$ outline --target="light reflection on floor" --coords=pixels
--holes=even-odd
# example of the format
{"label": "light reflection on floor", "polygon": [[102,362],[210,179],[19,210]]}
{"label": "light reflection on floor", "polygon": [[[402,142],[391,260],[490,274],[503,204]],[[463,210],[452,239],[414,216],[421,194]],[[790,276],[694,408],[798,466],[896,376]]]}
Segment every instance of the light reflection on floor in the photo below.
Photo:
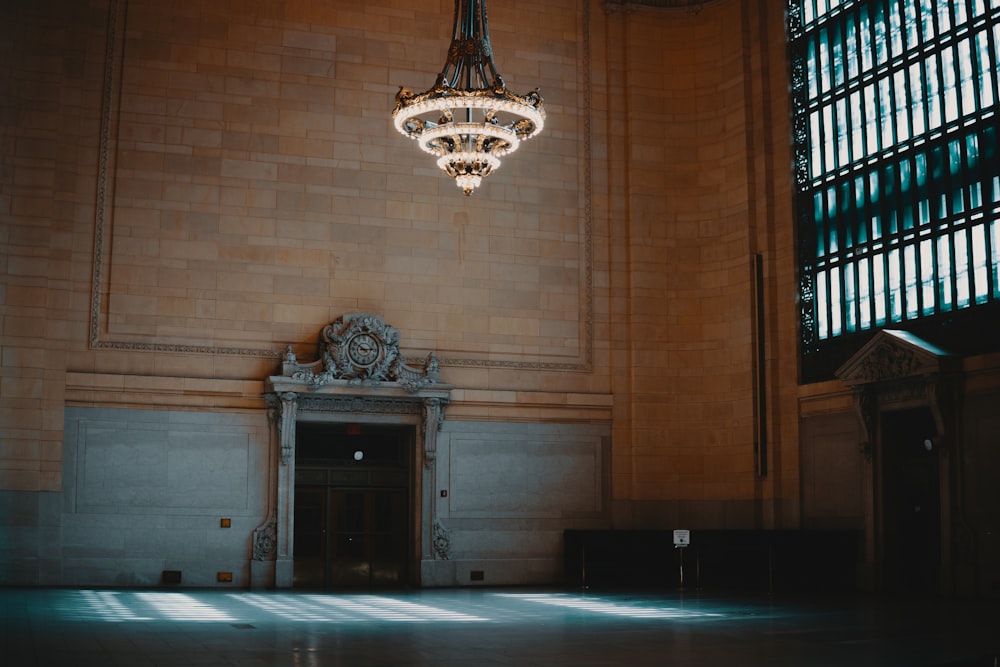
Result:
{"label": "light reflection on floor", "polygon": [[350,623],[374,620],[385,622],[499,622],[531,616],[531,606],[544,605],[565,608],[581,614],[607,615],[641,619],[675,619],[720,618],[724,613],[687,610],[680,606],[651,605],[647,602],[619,603],[592,596],[566,594],[494,593],[487,594],[511,602],[525,603],[521,613],[506,606],[494,609],[494,614],[484,615],[483,610],[489,611],[488,605],[478,604],[474,613],[406,600],[387,595],[360,594],[356,595],[256,593],[223,594],[146,591],[105,591],[83,590],[75,592],[79,597],[79,606],[70,599],[60,606],[69,618],[79,620],[102,620],[110,622],[151,621],[242,623],[266,620],[269,616],[282,621],[313,623]]}
{"label": "light reflection on floor", "polygon": [[639,619],[643,618],[654,619],[685,619],[723,617],[723,613],[687,610],[681,607],[673,606],[647,606],[643,604],[635,605],[610,602],[598,598],[561,594],[500,594],[504,597],[599,614],[605,614]]}
{"label": "light reflection on floor", "polygon": [[88,590],[0,588],[0,665],[14,667],[108,667],[114,665],[170,667],[469,667],[619,667],[638,667],[739,665],[745,667],[995,667],[1000,650],[1000,608],[994,601],[885,599],[859,595],[788,599],[765,596],[729,597],[675,592],[611,592],[527,589],[423,589],[391,593],[204,590]]}

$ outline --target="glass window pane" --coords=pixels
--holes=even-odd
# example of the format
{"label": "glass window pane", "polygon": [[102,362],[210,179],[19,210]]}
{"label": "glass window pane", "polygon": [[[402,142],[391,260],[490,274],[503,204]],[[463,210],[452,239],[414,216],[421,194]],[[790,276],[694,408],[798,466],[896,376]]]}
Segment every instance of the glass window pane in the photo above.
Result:
{"label": "glass window pane", "polygon": [[941,70],[944,101],[945,121],[951,121],[956,120],[959,116],[958,92],[956,86],[956,67],[953,47],[947,47],[941,51]]}
{"label": "glass window pane", "polygon": [[887,304],[888,300],[886,288],[886,273],[885,256],[880,253],[873,256],[873,268],[872,272],[873,282],[873,297],[875,301],[875,315],[876,325],[881,326],[885,324],[887,320]]}
{"label": "glass window pane", "polygon": [[820,113],[816,111],[811,113],[809,118],[811,155],[810,164],[810,177],[814,179],[820,177],[823,173],[822,146],[822,134]]}
{"label": "glass window pane", "polygon": [[878,129],[879,125],[878,107],[876,101],[876,92],[874,84],[869,84],[864,88],[865,114],[867,121],[865,132],[866,136],[866,140],[867,154],[871,155],[877,153],[879,149],[879,133]]}
{"label": "glass window pane", "polygon": [[817,245],[816,254],[817,258],[826,256],[826,236],[824,228],[825,218],[825,207],[822,192],[819,192],[814,195],[814,215],[816,226],[816,239]]}
{"label": "glass window pane", "polygon": [[938,239],[937,258],[939,298],[941,311],[949,311],[953,309],[952,295],[953,289],[952,262],[950,248],[950,238],[947,234]]}
{"label": "glass window pane", "polygon": [[911,50],[915,48],[919,45],[919,29],[916,4],[914,0],[906,0],[902,1],[905,18],[905,26],[906,48]]}
{"label": "glass window pane", "polygon": [[829,63],[829,51],[826,31],[822,30],[819,34],[819,68],[818,70],[820,91],[824,93],[830,89]]}
{"label": "glass window pane", "polygon": [[860,91],[855,91],[850,95],[851,139],[851,150],[853,159],[858,160],[865,157],[863,126],[864,120]]}
{"label": "glass window pane", "polygon": [[818,337],[821,339],[826,339],[830,337],[829,320],[829,306],[827,282],[826,271],[820,271],[817,275],[816,298],[816,313]]}
{"label": "glass window pane", "polygon": [[835,186],[827,189],[827,220],[831,222],[828,225],[829,243],[828,247],[830,253],[836,253],[839,248],[839,241],[838,237],[837,226],[834,221],[838,220],[837,211],[837,194]]}
{"label": "glass window pane", "polygon": [[992,272],[993,294],[994,299],[1000,298],[1000,219],[995,219],[990,222],[991,256]]}
{"label": "glass window pane", "polygon": [[832,110],[831,106],[828,105],[822,108],[823,120],[824,146],[824,166],[822,174],[835,169],[835,156],[834,152],[835,146],[835,133]]}
{"label": "glass window pane", "polygon": [[956,214],[965,211],[964,189],[962,186],[962,169],[963,161],[961,151],[961,142],[958,140],[949,141],[948,147],[949,153],[949,172],[951,177],[949,180],[954,184],[951,194],[952,205],[951,206],[951,213]]}
{"label": "glass window pane", "polygon": [[834,87],[839,87],[843,85],[845,77],[844,62],[844,52],[841,31],[839,23],[834,23],[830,30],[830,44],[832,57],[833,75],[832,79]]}
{"label": "glass window pane", "polygon": [[867,218],[867,194],[865,188],[866,181],[864,177],[860,175],[855,177],[853,186],[855,199],[854,206],[854,211],[856,215],[858,236],[855,243],[862,244],[867,243],[869,239],[868,230],[866,222]]}
{"label": "glass window pane", "polygon": [[977,109],[975,79],[973,73],[973,65],[970,39],[964,39],[958,43],[958,64],[961,108],[964,115],[974,113]]}
{"label": "glass window pane", "polygon": [[916,262],[916,251],[913,244],[904,247],[903,252],[904,277],[905,289],[904,295],[906,319],[915,319],[918,314],[918,292]]}
{"label": "glass window pane", "polygon": [[809,39],[807,45],[806,59],[807,77],[807,96],[809,100],[815,99],[818,94],[818,78],[817,74],[818,70],[817,51],[816,43],[815,39]]}
{"label": "glass window pane", "polygon": [[920,0],[919,6],[920,10],[921,30],[923,41],[928,42],[934,39],[935,35],[934,18],[934,0]]}
{"label": "glass window pane", "polygon": [[872,325],[871,281],[870,269],[869,266],[870,262],[868,258],[861,258],[858,263],[858,284],[859,316],[859,327],[863,330],[870,329]]}
{"label": "glass window pane", "polygon": [[966,137],[966,163],[969,185],[968,189],[969,193],[969,203],[971,208],[978,208],[983,204],[982,197],[982,184],[979,179],[979,160],[978,137],[977,133],[972,133]]}
{"label": "glass window pane", "polygon": [[927,126],[930,131],[940,126],[942,121],[941,104],[941,87],[938,72],[937,57],[933,54],[925,60],[925,77],[927,105]]}
{"label": "glass window pane", "polygon": [[859,50],[861,58],[861,70],[863,74],[872,70],[873,66],[873,52],[871,40],[871,27],[867,5],[859,7],[858,15],[858,22]]}
{"label": "glass window pane", "polygon": [[880,1],[875,3],[871,10],[871,21],[874,32],[873,38],[875,54],[875,64],[880,65],[886,62],[888,58],[888,38],[886,34],[886,22],[884,12],[884,3]]}
{"label": "glass window pane", "polygon": [[900,218],[903,230],[913,229],[914,223],[913,198],[910,192],[912,187],[911,178],[911,169],[910,162],[904,159],[899,164],[900,198],[901,207]]}
{"label": "glass window pane", "polygon": [[852,263],[848,263],[844,268],[844,297],[845,327],[846,331],[852,332],[857,330],[857,317],[856,313],[857,305],[857,295],[855,273],[855,268]]}
{"label": "glass window pane", "polygon": [[980,304],[988,301],[989,295],[989,272],[987,264],[987,246],[984,225],[975,225],[971,230],[972,269],[973,273],[974,297],[975,302]]}
{"label": "glass window pane", "polygon": [[949,4],[948,0],[937,0],[938,14],[938,22],[937,24],[938,30],[941,34],[948,32],[951,28],[951,18]]}
{"label": "glass window pane", "polygon": [[921,302],[921,315],[929,315],[933,314],[935,306],[936,284],[934,270],[933,241],[930,239],[923,239],[920,244],[920,270]]}
{"label": "glass window pane", "polygon": [[893,76],[893,84],[895,99],[895,121],[897,132],[896,141],[901,142],[906,141],[910,136],[910,124],[908,116],[908,105],[906,81],[906,70],[897,70]]}
{"label": "glass window pane", "polygon": [[837,160],[838,166],[843,166],[850,163],[849,126],[849,120],[847,110],[847,100],[841,97],[836,103],[837,139]]}
{"label": "glass window pane", "polygon": [[914,172],[916,187],[919,192],[925,191],[927,184],[927,169],[926,154],[921,152],[914,155]]}
{"label": "glass window pane", "polygon": [[[993,72],[995,85],[1000,86],[1000,21],[993,28],[993,54],[992,52]],[[1000,0],[996,0],[999,4]]]}
{"label": "glass window pane", "polygon": [[918,136],[924,132],[925,128],[925,106],[922,70],[920,63],[912,63],[909,68],[910,101],[911,109],[911,119],[913,135]]}
{"label": "glass window pane", "polygon": [[955,275],[955,300],[957,308],[964,308],[970,305],[970,258],[965,230],[957,230],[953,235]]}
{"label": "glass window pane", "polygon": [[989,46],[989,33],[984,30],[977,33],[975,37],[975,52],[978,65],[977,70],[981,108],[986,108],[993,105],[995,99],[994,84],[991,73],[991,62]]}
{"label": "glass window pane", "polygon": [[890,82],[889,78],[884,78],[879,81],[879,116],[881,124],[881,146],[888,147],[894,145],[893,126],[893,116],[894,106]]}
{"label": "glass window pane", "polygon": [[857,41],[857,24],[855,14],[850,13],[845,16],[845,48],[847,55],[847,77],[852,80],[856,79],[859,74],[858,44]]}
{"label": "glass window pane", "polygon": [[893,249],[888,252],[887,270],[887,274],[888,283],[887,288],[889,296],[889,317],[891,321],[896,322],[902,321],[902,295],[903,281],[901,255],[899,249]]}
{"label": "glass window pane", "polygon": [[968,19],[966,12],[966,0],[954,0],[953,4],[954,18],[953,24],[957,27],[964,25]]}
{"label": "glass window pane", "polygon": [[923,226],[927,225],[931,222],[930,203],[927,197],[919,200],[917,205],[918,211],[918,225]]}
{"label": "glass window pane", "polygon": [[843,302],[841,296],[840,268],[835,266],[831,268],[829,273],[830,285],[830,336],[837,336],[843,333],[842,319],[843,315]]}

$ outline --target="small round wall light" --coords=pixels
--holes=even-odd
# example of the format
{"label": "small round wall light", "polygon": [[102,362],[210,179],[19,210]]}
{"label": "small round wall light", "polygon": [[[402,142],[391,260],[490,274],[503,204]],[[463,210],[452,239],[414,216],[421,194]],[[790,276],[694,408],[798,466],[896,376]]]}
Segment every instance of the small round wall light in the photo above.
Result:
{"label": "small round wall light", "polygon": [[361,450],[356,450],[353,455],[355,461],[361,461],[364,457],[364,452]]}

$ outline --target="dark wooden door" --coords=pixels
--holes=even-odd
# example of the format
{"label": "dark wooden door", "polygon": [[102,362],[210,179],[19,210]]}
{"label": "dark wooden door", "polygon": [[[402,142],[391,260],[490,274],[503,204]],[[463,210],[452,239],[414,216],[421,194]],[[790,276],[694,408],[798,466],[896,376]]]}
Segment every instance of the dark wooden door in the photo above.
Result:
{"label": "dark wooden door", "polygon": [[326,486],[298,486],[295,497],[295,586],[307,588],[344,588],[396,587],[407,584],[407,526],[408,510],[407,495],[405,489],[344,489]]}
{"label": "dark wooden door", "polygon": [[928,408],[919,408],[882,413],[882,464],[884,536],[883,567],[885,587],[889,590],[904,593],[935,593],[939,587],[941,555],[941,505],[940,457],[934,442],[936,426]]}

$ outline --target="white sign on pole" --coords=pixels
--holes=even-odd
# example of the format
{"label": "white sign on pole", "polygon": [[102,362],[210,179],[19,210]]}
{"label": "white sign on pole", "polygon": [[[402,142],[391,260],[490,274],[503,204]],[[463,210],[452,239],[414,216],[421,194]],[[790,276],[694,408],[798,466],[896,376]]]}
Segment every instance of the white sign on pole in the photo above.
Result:
{"label": "white sign on pole", "polygon": [[673,530],[673,542],[675,547],[686,547],[690,545],[690,530]]}

